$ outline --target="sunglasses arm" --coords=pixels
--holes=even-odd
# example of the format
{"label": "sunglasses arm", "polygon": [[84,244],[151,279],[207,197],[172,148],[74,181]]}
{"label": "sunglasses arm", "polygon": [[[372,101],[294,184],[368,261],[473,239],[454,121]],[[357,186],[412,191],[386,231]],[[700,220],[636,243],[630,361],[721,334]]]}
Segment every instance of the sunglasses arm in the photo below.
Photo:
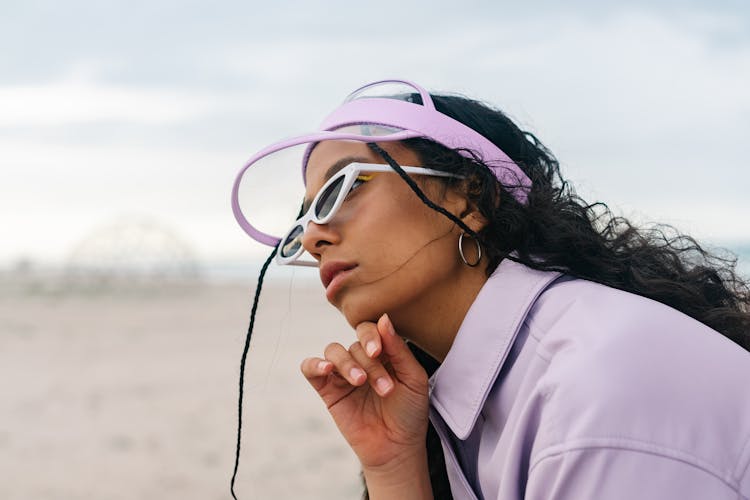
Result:
{"label": "sunglasses arm", "polygon": [[319,263],[315,261],[314,261],[293,260],[295,261],[290,262],[284,265],[294,266],[311,267],[319,267]]}

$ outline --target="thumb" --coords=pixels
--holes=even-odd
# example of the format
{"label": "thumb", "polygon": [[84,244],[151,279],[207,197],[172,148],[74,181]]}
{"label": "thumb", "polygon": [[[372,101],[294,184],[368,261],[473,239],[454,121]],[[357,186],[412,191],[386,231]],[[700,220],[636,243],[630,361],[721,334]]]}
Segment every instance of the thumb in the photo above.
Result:
{"label": "thumb", "polygon": [[424,369],[416,359],[402,338],[398,336],[392,323],[387,314],[383,314],[377,321],[377,328],[381,338],[384,352],[388,357],[390,364],[398,379],[408,384],[414,382],[427,385],[427,375]]}

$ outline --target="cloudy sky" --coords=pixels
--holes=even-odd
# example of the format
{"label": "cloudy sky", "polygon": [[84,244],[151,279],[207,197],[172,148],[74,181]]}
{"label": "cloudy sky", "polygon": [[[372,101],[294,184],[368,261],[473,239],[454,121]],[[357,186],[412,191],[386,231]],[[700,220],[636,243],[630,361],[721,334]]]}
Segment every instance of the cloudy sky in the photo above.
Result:
{"label": "cloudy sky", "polygon": [[147,217],[175,230],[205,259],[236,259],[267,252],[242,234],[230,213],[229,194],[234,174],[252,153],[274,140],[312,129],[350,91],[368,81],[389,77],[411,78],[432,90],[456,91],[493,103],[541,138],[559,158],[565,172],[588,198],[601,200],[639,220],[667,221],[712,242],[732,245],[750,240],[750,3],[746,1],[635,1],[616,8],[595,1],[539,2],[381,2],[131,1],[0,1],[0,228],[0,265],[25,257],[48,262],[63,262],[77,244],[93,231],[125,216]]}

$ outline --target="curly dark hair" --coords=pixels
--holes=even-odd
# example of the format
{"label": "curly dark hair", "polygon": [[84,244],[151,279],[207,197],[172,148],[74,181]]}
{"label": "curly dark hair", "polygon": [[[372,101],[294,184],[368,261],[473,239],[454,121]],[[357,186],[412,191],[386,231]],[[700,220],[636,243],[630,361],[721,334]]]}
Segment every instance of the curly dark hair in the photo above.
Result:
{"label": "curly dark hair", "polygon": [[[650,298],[680,311],[707,325],[746,349],[750,351],[750,286],[736,271],[737,258],[726,251],[709,251],[694,239],[667,225],[655,224],[639,227],[623,217],[614,214],[605,203],[587,203],[561,174],[559,162],[534,134],[522,130],[503,113],[478,101],[455,95],[432,95],[433,101],[439,111],[463,123],[489,139],[515,161],[532,181],[527,204],[520,203],[512,195],[513,186],[501,185],[480,158],[473,154],[463,155],[427,139],[409,139],[402,143],[417,154],[423,164],[430,168],[460,174],[464,179],[448,179],[441,182],[458,184],[469,199],[487,219],[487,226],[476,235],[489,258],[488,274],[492,273],[503,259],[511,259],[538,270],[557,271]],[[436,498],[451,498],[440,444],[431,428],[427,440],[431,479]],[[449,217],[466,231],[471,232],[460,220],[430,202],[387,153],[375,144],[370,144],[410,185],[425,203]],[[430,374],[436,369],[438,363],[412,345],[420,361]],[[419,95],[412,95],[408,98],[418,103]]]}

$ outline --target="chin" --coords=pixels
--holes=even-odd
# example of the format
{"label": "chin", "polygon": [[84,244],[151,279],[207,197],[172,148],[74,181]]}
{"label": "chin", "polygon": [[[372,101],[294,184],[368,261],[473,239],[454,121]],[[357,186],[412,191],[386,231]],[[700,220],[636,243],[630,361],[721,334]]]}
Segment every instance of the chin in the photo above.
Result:
{"label": "chin", "polygon": [[337,307],[352,328],[356,328],[360,323],[367,321],[376,322],[380,315],[372,314],[361,310],[361,308],[355,307]]}
{"label": "chin", "polygon": [[379,305],[380,301],[373,300],[369,297],[365,297],[364,300],[358,300],[350,294],[343,297],[337,297],[336,303],[331,302],[341,313],[353,329],[361,323],[366,321],[375,322],[387,311],[385,305]]}

